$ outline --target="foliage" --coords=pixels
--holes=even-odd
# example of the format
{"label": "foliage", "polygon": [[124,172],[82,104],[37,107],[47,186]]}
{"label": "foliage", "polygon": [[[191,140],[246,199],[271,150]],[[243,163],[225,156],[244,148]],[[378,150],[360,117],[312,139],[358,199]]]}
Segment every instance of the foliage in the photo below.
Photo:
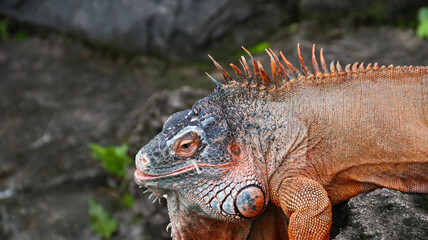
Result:
{"label": "foliage", "polygon": [[418,12],[418,18],[419,22],[417,28],[417,36],[421,38],[427,38],[428,40],[428,7],[422,7],[424,8],[420,8]]}
{"label": "foliage", "polygon": [[14,36],[14,40],[18,41],[22,41],[28,38],[28,34],[25,32],[21,32],[23,31],[16,33]]}
{"label": "foliage", "polygon": [[291,23],[291,24],[287,26],[286,31],[289,33],[293,33],[297,28],[298,24],[296,23]]}
{"label": "foliage", "polygon": [[256,53],[261,53],[265,51],[265,49],[268,49],[270,47],[271,43],[269,42],[262,42],[249,48],[248,51],[251,53],[258,54]]}
{"label": "foliage", "polygon": [[116,221],[104,207],[94,199],[90,199],[89,202],[89,206],[90,226],[91,228],[98,236],[108,238],[115,232],[117,231],[118,227],[118,225]]}
{"label": "foliage", "polygon": [[126,170],[128,166],[133,160],[127,155],[127,152],[129,147],[127,144],[123,144],[120,146],[115,146],[103,147],[99,145],[94,143],[90,143],[89,146],[93,152],[90,153],[93,158],[101,161],[104,169],[108,172],[112,174],[120,177],[125,179],[126,174]]}
{"label": "foliage", "polygon": [[[94,143],[89,143],[88,145],[91,150],[90,154],[93,158],[101,161],[104,170],[116,176],[120,177],[119,182],[121,182],[121,187],[112,190],[118,192],[120,197],[119,204],[122,208],[132,208],[133,204],[134,204],[132,196],[125,188],[128,184],[125,178],[128,165],[133,161],[127,154],[128,148],[129,148],[127,144],[123,144],[119,146],[110,146],[104,147]],[[105,210],[103,206],[91,198],[89,201],[89,209],[91,229],[99,236],[109,238],[118,229],[118,225],[115,219]]]}
{"label": "foliage", "polygon": [[120,201],[120,205],[124,208],[128,208],[128,209],[132,208],[134,203],[132,195],[128,192],[124,194],[123,195]]}
{"label": "foliage", "polygon": [[0,39],[4,40],[8,38],[9,36],[9,19],[6,18],[6,19],[1,20],[0,23]]}
{"label": "foliage", "polygon": [[[270,47],[271,43],[269,42],[262,42],[258,44],[257,44],[247,48],[246,46],[246,49],[252,54],[256,54],[264,52],[264,51]],[[235,55],[236,58],[240,58],[241,56],[246,55],[246,53],[245,51],[241,49]]]}

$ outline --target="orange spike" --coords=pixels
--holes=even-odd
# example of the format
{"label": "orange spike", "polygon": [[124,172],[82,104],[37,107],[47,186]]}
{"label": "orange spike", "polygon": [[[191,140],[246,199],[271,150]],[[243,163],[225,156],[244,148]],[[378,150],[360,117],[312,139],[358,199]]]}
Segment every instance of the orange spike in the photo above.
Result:
{"label": "orange spike", "polygon": [[254,77],[257,84],[260,80],[260,72],[259,74],[260,70],[261,69],[259,69],[257,61],[253,58],[254,75]]}
{"label": "orange spike", "polygon": [[277,72],[277,67],[274,59],[271,53],[266,49],[265,50],[268,54],[270,58],[270,62],[271,66],[272,76],[274,80],[275,86],[277,86],[278,81],[279,83],[279,78]]}
{"label": "orange spike", "polygon": [[268,75],[264,70],[260,62],[258,62],[258,64],[260,71],[260,75],[264,85],[268,85],[272,82]]}
{"label": "orange spike", "polygon": [[241,46],[244,51],[253,59],[253,56],[251,54],[245,47]]}
{"label": "orange spike", "polygon": [[278,75],[288,81],[291,77],[289,73],[285,68],[283,64],[282,65],[278,58],[276,54],[274,53],[272,49],[269,49],[269,50],[274,58],[276,63],[278,67]]}
{"label": "orange spike", "polygon": [[252,77],[251,72],[245,58],[242,55],[241,58],[241,65],[242,65],[247,78],[248,78]]}
{"label": "orange spike", "polygon": [[362,62],[359,67],[359,70],[363,71],[364,70],[365,70],[364,66],[364,62]]}
{"label": "orange spike", "polygon": [[357,71],[358,70],[357,65],[358,67],[358,62],[355,62],[352,66],[352,71]]}
{"label": "orange spike", "polygon": [[372,63],[369,63],[366,68],[366,70],[371,70],[372,69],[371,64]]}
{"label": "orange spike", "polygon": [[272,76],[274,80],[275,86],[279,83],[280,80],[278,75],[277,68],[275,61],[272,58],[271,61],[271,66]]}
{"label": "orange spike", "polygon": [[336,68],[338,73],[344,72],[343,71],[339,61],[337,61],[336,64]]}
{"label": "orange spike", "polygon": [[331,73],[336,73],[336,70],[334,65],[334,61],[331,61],[330,64],[330,69]]}
{"label": "orange spike", "polygon": [[379,68],[377,61],[375,64],[374,62],[373,70],[378,70]]}
{"label": "orange spike", "polygon": [[316,59],[315,50],[315,44],[313,44],[312,51],[312,63],[313,65],[315,77],[320,71],[319,70],[318,63]]}
{"label": "orange spike", "polygon": [[301,76],[301,73],[296,69],[294,67],[285,57],[281,51],[280,50],[280,55],[281,57],[288,67],[292,72],[297,79]]}
{"label": "orange spike", "polygon": [[350,72],[351,64],[347,64],[345,67],[345,72]]}
{"label": "orange spike", "polygon": [[222,68],[220,64],[216,61],[209,55],[208,55],[209,57],[213,62],[218,69],[221,73],[223,78],[227,85],[232,79],[228,73]]}
{"label": "orange spike", "polygon": [[323,48],[321,48],[320,51],[320,59],[322,68],[324,72],[324,73],[328,73],[328,69],[325,62],[323,54]]}
{"label": "orange spike", "polygon": [[309,70],[304,61],[301,55],[300,47],[300,43],[298,43],[297,46],[298,53],[300,64],[302,68],[303,72],[305,76],[308,76]]}
{"label": "orange spike", "polygon": [[230,65],[234,70],[240,81],[244,81],[245,80],[245,76],[243,74],[237,66],[233,64],[230,64]]}

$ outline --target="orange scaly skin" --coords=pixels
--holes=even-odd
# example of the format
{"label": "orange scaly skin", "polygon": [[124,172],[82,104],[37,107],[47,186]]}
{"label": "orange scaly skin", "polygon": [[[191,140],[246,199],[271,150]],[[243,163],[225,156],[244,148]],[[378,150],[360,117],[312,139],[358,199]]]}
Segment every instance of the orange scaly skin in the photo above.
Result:
{"label": "orange scaly skin", "polygon": [[[137,153],[135,180],[159,196],[166,196],[175,239],[246,239],[283,239],[287,230],[289,239],[329,239],[332,218],[331,206],[347,200],[360,193],[383,187],[399,190],[405,192],[428,193],[428,67],[399,67],[357,64],[347,65],[343,70],[338,62],[327,67],[321,50],[319,65],[316,58],[314,45],[312,56],[313,74],[307,67],[299,53],[302,72],[295,68],[280,52],[280,57],[288,68],[281,63],[278,56],[271,50],[267,51],[271,59],[272,81],[259,62],[251,57],[253,69],[248,66],[245,58],[241,58],[242,70],[232,65],[238,77],[236,81],[214,60],[227,84],[215,81],[218,87],[212,94],[196,103],[191,110],[175,114],[166,122],[163,131]],[[283,212],[289,219],[288,229],[282,216]]]}

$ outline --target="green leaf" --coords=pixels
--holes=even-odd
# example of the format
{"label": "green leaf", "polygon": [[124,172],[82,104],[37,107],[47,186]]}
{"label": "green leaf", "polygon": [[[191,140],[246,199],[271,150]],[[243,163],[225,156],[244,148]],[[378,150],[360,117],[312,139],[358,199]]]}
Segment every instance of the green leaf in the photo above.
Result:
{"label": "green leaf", "polygon": [[427,21],[428,19],[428,7],[423,7],[419,9],[418,12],[418,19],[420,22]]}
{"label": "green leaf", "polygon": [[289,25],[288,25],[286,29],[288,33],[290,33],[294,32],[297,28],[298,24],[297,23],[293,23]]}
{"label": "green leaf", "polygon": [[261,53],[265,51],[266,48],[267,50],[270,46],[270,42],[263,42],[261,43],[260,43],[249,48],[248,51],[251,53]]}
{"label": "green leaf", "polygon": [[14,40],[18,41],[22,41],[28,38],[28,34],[24,32],[19,32],[14,35]]}
{"label": "green leaf", "polygon": [[7,18],[5,19],[0,21],[0,39],[3,39],[4,40],[8,38],[9,37],[9,33],[8,29],[9,25],[9,19]]}
{"label": "green leaf", "polygon": [[125,193],[122,197],[120,201],[120,205],[125,208],[131,209],[132,208],[134,203],[132,195],[128,192],[129,193]]}
{"label": "green leaf", "polygon": [[428,21],[425,21],[421,23],[418,26],[416,32],[417,30],[417,36],[420,38],[427,38],[428,40]]}
{"label": "green leaf", "polygon": [[108,238],[115,232],[117,231],[118,227],[117,223],[116,221],[102,205],[94,200],[95,199],[90,199],[89,202],[89,206],[90,226],[91,228],[98,236]]}
{"label": "green leaf", "polygon": [[419,9],[418,13],[418,17],[419,21],[416,31],[418,37],[421,38],[427,38],[428,40],[428,7],[423,7]]}
{"label": "green leaf", "polygon": [[112,174],[120,177],[125,179],[126,174],[126,170],[128,166],[132,161],[132,160],[127,154],[128,149],[128,145],[124,144],[120,146],[115,146],[103,147],[99,145],[91,142],[88,146],[92,150],[90,154],[93,158],[101,161],[104,169],[108,172]]}

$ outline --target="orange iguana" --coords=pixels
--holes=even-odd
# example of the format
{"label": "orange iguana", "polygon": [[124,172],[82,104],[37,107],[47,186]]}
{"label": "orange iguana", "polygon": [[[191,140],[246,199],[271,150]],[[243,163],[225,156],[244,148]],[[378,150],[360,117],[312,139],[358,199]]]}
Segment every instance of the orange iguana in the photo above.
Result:
{"label": "orange iguana", "polygon": [[[332,220],[332,205],[345,201],[360,193],[383,187],[409,192],[428,193],[428,66],[404,66],[400,67],[356,64],[346,66],[343,71],[339,63],[326,65],[321,48],[319,65],[316,57],[314,44],[312,52],[313,74],[303,60],[298,46],[301,71],[292,65],[281,52],[279,58],[271,49],[267,51],[271,59],[272,78],[267,75],[260,62],[251,57],[251,70],[245,58],[241,58],[242,70],[231,64],[238,77],[234,79],[214,60],[226,83],[222,84],[211,78],[218,86],[211,95],[198,101],[190,110],[179,112],[170,117],[159,134],[138,152],[136,159],[136,171],[134,176],[137,184],[145,186],[156,195],[167,197],[174,238],[179,239],[267,239],[278,238],[287,231],[290,239],[328,239]],[[289,219],[288,230],[284,219],[277,215],[279,208]]]}

